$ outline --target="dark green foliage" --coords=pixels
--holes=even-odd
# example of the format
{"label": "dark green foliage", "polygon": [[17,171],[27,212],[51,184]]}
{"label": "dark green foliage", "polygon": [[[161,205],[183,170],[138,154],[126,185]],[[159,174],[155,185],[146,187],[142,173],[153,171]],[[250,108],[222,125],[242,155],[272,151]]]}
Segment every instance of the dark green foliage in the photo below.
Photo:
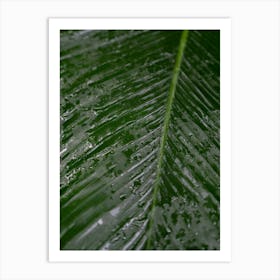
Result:
{"label": "dark green foliage", "polygon": [[[167,136],[162,155],[162,162],[159,173],[158,165],[164,121],[167,111],[167,102],[182,31],[61,31],[61,124],[60,219],[61,250],[218,250],[220,246],[220,212],[219,208],[220,192],[220,142],[219,137],[220,115],[220,83],[219,79],[220,63],[220,31],[189,31],[187,40],[180,66],[179,74],[172,103],[170,121],[166,131]],[[155,191],[157,175],[159,178],[157,191]]]}

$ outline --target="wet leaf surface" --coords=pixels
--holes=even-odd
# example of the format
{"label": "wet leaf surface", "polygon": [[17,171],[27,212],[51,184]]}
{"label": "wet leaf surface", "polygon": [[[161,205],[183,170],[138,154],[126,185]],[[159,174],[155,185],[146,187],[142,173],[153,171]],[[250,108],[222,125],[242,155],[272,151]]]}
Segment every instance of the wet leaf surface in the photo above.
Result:
{"label": "wet leaf surface", "polygon": [[220,83],[219,78],[220,66],[220,31],[95,31],[91,30],[71,31],[61,31],[60,77],[61,83],[61,100],[60,111],[61,125],[60,140],[61,146],[60,195],[60,227],[61,249],[68,250],[216,250],[220,248],[219,206],[220,194],[220,142],[219,137],[220,115]]}

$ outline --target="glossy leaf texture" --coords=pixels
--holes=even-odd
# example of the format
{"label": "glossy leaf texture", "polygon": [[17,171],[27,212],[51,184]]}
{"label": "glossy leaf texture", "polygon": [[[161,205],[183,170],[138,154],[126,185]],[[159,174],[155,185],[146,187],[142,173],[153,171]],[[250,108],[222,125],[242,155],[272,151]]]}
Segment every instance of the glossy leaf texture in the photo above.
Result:
{"label": "glossy leaf texture", "polygon": [[[62,250],[220,250],[220,141],[219,137],[220,119],[220,32],[213,30],[168,31],[160,30],[108,30],[65,30],[60,33],[61,50],[60,57],[61,102],[60,107],[61,126],[60,139],[61,150],[60,191],[60,245]],[[173,89],[175,98],[169,100]],[[166,121],[169,112],[171,117]]]}

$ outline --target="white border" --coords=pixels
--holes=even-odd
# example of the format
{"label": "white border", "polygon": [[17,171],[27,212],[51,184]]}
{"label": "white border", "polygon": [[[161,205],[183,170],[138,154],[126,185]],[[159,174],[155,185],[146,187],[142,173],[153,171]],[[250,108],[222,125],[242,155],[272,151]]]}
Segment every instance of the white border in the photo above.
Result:
{"label": "white border", "polygon": [[[54,18],[49,20],[49,261],[54,262],[86,262],[90,261],[97,262],[151,262],[155,261],[160,262],[227,262],[231,261],[231,82],[231,21],[227,18],[213,19],[215,18],[190,18],[186,19],[180,18],[159,18],[155,19],[149,18],[123,18],[67,19]],[[60,202],[59,192],[60,164],[59,159],[60,143],[59,139],[60,135],[59,117],[60,81],[60,29],[101,29],[105,30],[126,29],[190,29],[202,29],[206,30],[217,29],[221,30],[221,117],[221,141],[220,160],[221,166],[220,170],[221,178],[220,216],[221,228],[221,250],[217,251],[67,251],[59,250],[60,238],[59,204]]]}

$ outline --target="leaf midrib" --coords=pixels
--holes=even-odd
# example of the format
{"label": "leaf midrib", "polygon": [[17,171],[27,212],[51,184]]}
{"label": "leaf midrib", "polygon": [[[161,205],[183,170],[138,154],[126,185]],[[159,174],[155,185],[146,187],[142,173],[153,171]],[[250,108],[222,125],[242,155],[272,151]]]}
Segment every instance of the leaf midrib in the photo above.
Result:
{"label": "leaf midrib", "polygon": [[149,225],[149,232],[147,244],[147,249],[151,249],[151,240],[153,221],[154,221],[155,209],[161,174],[164,153],[168,132],[171,114],[172,108],[173,103],[175,95],[177,83],[182,61],[185,48],[187,42],[189,30],[183,30],[181,36],[180,41],[176,57],[175,64],[173,71],[172,78],[168,95],[168,98],[166,107],[166,111],[163,125],[162,130],[160,142],[160,147],[158,155],[158,160],[157,165],[156,176],[154,184],[154,187],[151,213]]}

